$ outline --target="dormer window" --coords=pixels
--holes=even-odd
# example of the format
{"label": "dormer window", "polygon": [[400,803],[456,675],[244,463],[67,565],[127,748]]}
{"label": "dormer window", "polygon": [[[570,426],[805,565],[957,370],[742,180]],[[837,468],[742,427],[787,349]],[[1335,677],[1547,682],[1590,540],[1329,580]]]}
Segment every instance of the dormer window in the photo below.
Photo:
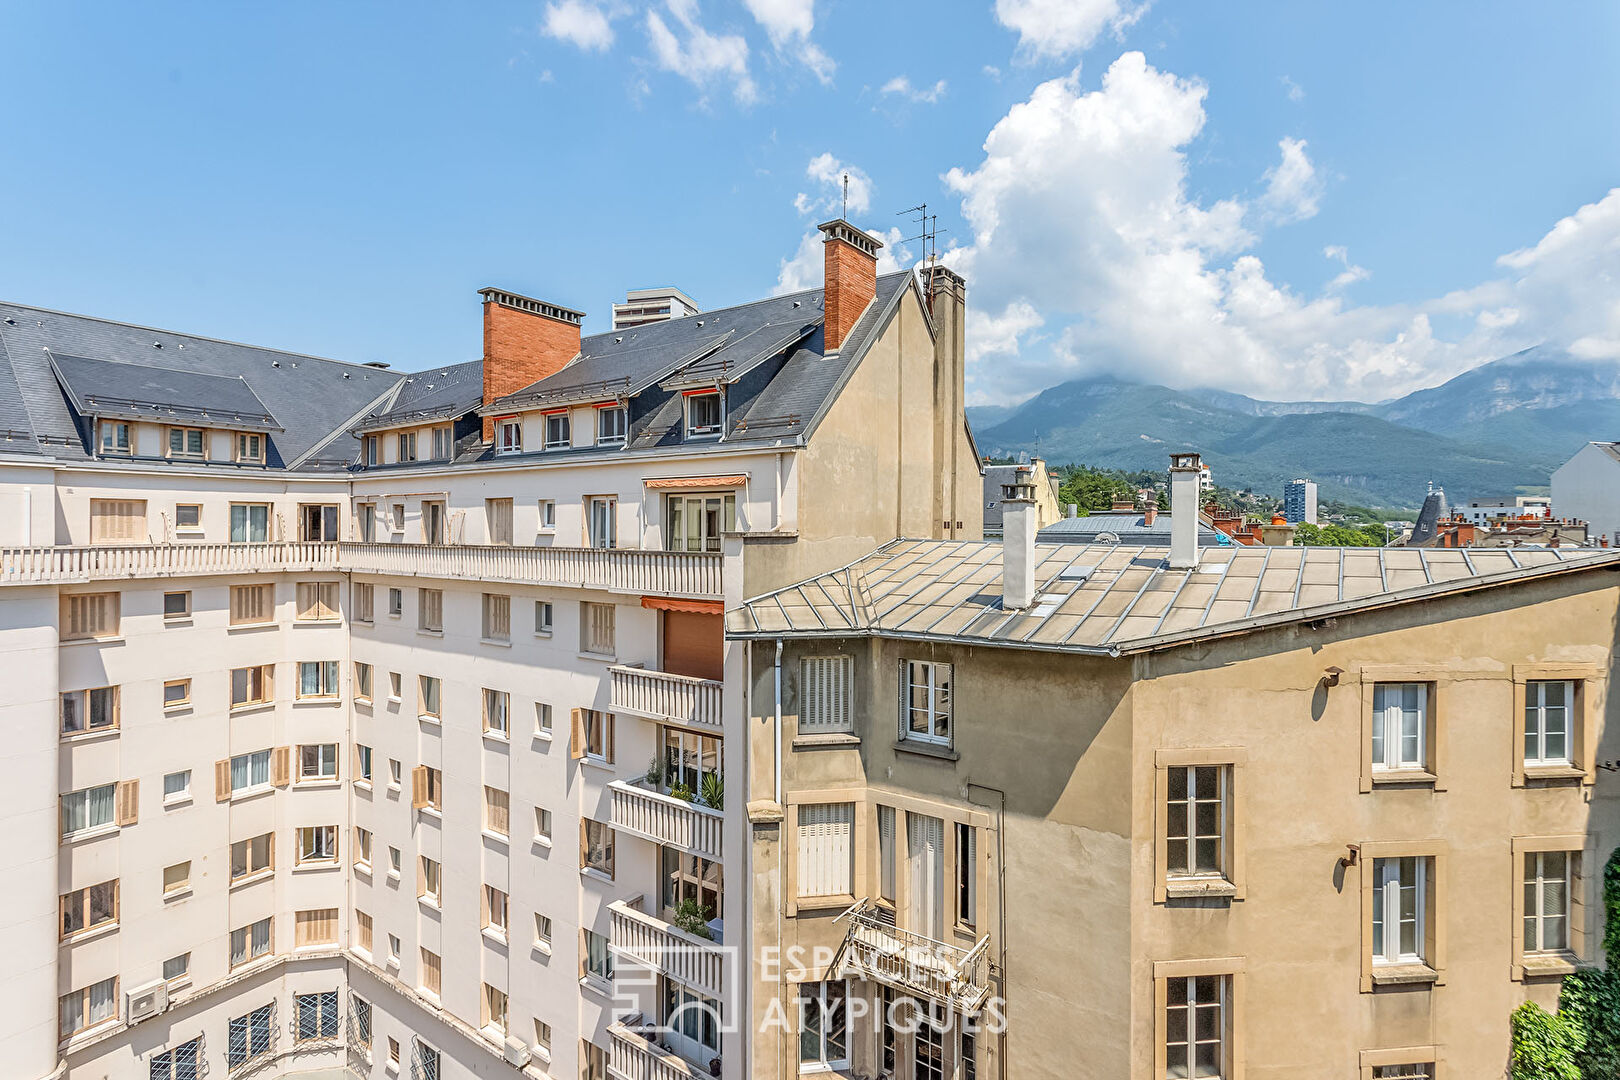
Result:
{"label": "dormer window", "polygon": [[202,429],[170,427],[168,431],[168,455],[172,458],[202,458],[204,454],[204,434]]}
{"label": "dormer window", "polygon": [[621,446],[625,444],[627,432],[627,410],[624,405],[598,407],[597,412],[597,444],[607,446]]}
{"label": "dormer window", "polygon": [[720,436],[722,428],[722,411],[721,398],[718,391],[688,393],[685,399],[686,407],[686,438],[710,438]]}
{"label": "dormer window", "polygon": [[521,420],[517,417],[505,417],[497,420],[497,452],[502,454],[519,453],[523,450],[522,439],[522,427]]}
{"label": "dormer window", "polygon": [[398,461],[402,463],[417,462],[416,432],[400,432],[398,436]]}
{"label": "dormer window", "polygon": [[363,438],[363,462],[366,467],[375,466],[379,463],[380,455],[380,440],[378,436],[368,435]]}
{"label": "dormer window", "polygon": [[570,415],[566,410],[545,415],[545,450],[567,449],[571,444]]}
{"label": "dormer window", "polygon": [[249,433],[238,433],[236,437],[236,461],[240,463],[249,463],[262,464],[264,460],[264,435]]}
{"label": "dormer window", "polygon": [[433,459],[449,461],[453,456],[453,445],[452,428],[447,426],[432,428]]}
{"label": "dormer window", "polygon": [[100,440],[100,449],[103,454],[122,454],[127,455],[132,452],[130,426],[127,422],[102,420],[99,424]]}

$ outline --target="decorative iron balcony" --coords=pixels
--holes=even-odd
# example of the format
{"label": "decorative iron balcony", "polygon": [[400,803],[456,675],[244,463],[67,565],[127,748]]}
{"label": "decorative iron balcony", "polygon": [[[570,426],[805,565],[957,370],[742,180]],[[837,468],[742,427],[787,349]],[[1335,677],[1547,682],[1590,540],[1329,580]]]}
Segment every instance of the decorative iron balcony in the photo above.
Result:
{"label": "decorative iron balcony", "polygon": [[839,915],[835,921],[849,920],[849,929],[830,970],[851,969],[865,977],[970,1014],[980,1009],[989,993],[987,956],[990,940],[986,935],[969,950],[897,927],[880,916],[866,897]]}
{"label": "decorative iron balcony", "polygon": [[639,667],[619,665],[611,668],[610,702],[613,711],[633,714],[660,721],[671,721],[720,730],[722,682],[649,670]]}
{"label": "decorative iron balcony", "polygon": [[[616,953],[712,997],[720,997],[725,993],[727,965],[736,958],[736,950],[727,950],[711,939],[697,937],[641,910],[642,898],[638,897],[610,903],[610,947]],[[620,971],[615,978],[622,978],[624,973]]]}
{"label": "decorative iron balcony", "polygon": [[710,859],[722,859],[722,836],[723,816],[719,811],[652,790],[638,783],[616,780],[607,785],[611,794],[611,819],[615,828],[661,844],[667,844]]}

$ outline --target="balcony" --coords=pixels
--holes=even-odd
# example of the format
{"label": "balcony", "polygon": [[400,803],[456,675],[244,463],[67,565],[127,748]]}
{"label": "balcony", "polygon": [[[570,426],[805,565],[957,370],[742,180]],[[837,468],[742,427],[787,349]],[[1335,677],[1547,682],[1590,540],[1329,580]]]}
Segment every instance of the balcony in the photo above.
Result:
{"label": "balcony", "polygon": [[0,548],[0,585],[59,585],[138,579],[274,572],[314,572],[339,570],[339,544],[314,542],[281,542],[238,544],[200,543],[196,544],[63,546]]}
{"label": "balcony", "polygon": [[663,722],[674,722],[721,731],[721,682],[621,665],[610,668],[611,683],[610,692],[611,708],[616,712],[628,713]]}
{"label": "balcony", "polygon": [[987,959],[989,937],[983,937],[969,950],[894,926],[873,909],[869,900],[863,898],[837,918],[851,922],[837,958],[828,970],[838,970],[841,963],[853,965],[862,976],[971,1014],[980,1008],[989,994]]}
{"label": "balcony", "polygon": [[652,790],[638,783],[616,780],[607,784],[611,795],[611,819],[614,827],[657,843],[670,845],[691,853],[717,860],[722,859],[722,837],[723,815],[718,811]]}
{"label": "balcony", "polygon": [[727,951],[712,940],[697,937],[640,910],[642,897],[610,903],[610,946],[613,952],[715,998],[723,996],[728,981],[725,976],[728,962],[735,960],[735,951]]}
{"label": "balcony", "polygon": [[609,1073],[616,1080],[693,1080],[710,1075],[708,1071],[658,1046],[654,1041],[623,1024],[613,1024],[608,1028],[611,1041]]}

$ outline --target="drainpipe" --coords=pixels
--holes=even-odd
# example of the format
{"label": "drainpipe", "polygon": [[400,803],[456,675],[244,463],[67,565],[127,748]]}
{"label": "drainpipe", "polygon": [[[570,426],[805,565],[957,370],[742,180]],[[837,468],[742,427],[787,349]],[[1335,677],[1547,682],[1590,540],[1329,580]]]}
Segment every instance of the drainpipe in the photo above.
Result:
{"label": "drainpipe", "polygon": [[[964,785],[967,796],[972,801],[972,788],[991,793],[997,797],[997,877],[998,903],[998,946],[1000,975],[999,982],[1004,1002],[1008,980],[1007,971],[1005,849],[1005,826],[1006,794],[1005,790],[971,782]],[[1002,1080],[1006,1080],[1008,1074],[1006,1024],[997,1035],[998,1047],[999,1074]]]}
{"label": "drainpipe", "polygon": [[777,806],[781,807],[783,795],[782,777],[782,665],[783,641],[779,637],[775,643],[774,669],[773,673],[774,681],[774,800]]}

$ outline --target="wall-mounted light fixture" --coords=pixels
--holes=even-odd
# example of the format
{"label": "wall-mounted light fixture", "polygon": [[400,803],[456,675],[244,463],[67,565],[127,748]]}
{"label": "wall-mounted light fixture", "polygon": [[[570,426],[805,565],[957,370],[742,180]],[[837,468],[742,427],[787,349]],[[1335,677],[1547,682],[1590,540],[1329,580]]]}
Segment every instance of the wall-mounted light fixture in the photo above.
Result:
{"label": "wall-mounted light fixture", "polygon": [[1358,864],[1360,851],[1359,844],[1347,844],[1347,854],[1340,857],[1339,862],[1342,866],[1349,867],[1354,866]]}
{"label": "wall-mounted light fixture", "polygon": [[1328,667],[1321,680],[1323,686],[1329,688],[1339,685],[1340,677],[1343,673],[1343,669],[1336,666]]}

